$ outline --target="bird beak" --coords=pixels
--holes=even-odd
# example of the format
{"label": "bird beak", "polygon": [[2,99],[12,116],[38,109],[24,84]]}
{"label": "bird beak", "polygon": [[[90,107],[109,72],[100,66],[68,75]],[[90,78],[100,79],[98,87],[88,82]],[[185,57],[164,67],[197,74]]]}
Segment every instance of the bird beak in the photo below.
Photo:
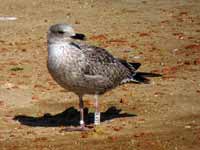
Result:
{"label": "bird beak", "polygon": [[86,36],[85,35],[80,33],[77,33],[73,36],[71,36],[72,39],[85,40],[86,40]]}

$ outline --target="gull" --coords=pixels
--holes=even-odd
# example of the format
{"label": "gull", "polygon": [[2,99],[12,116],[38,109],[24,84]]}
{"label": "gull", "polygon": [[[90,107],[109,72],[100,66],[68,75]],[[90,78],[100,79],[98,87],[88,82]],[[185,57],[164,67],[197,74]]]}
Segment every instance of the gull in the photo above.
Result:
{"label": "gull", "polygon": [[63,24],[55,24],[51,26],[48,31],[47,37],[48,51],[48,59],[47,64],[49,72],[53,78],[59,85],[68,90],[75,93],[79,98],[80,120],[80,126],[67,128],[66,130],[71,131],[81,131],[88,130],[85,124],[84,119],[84,109],[83,96],[87,94],[94,95],[95,103],[94,124],[96,125],[100,124],[100,114],[98,100],[98,96],[120,85],[127,83],[149,83],[149,79],[148,79],[143,76],[151,76],[151,73],[141,73],[136,71],[139,67],[141,63],[131,63],[119,58],[112,56],[109,52],[102,48],[86,44],[83,40],[85,40],[85,35],[76,33],[72,27],[68,24],[61,23]]}

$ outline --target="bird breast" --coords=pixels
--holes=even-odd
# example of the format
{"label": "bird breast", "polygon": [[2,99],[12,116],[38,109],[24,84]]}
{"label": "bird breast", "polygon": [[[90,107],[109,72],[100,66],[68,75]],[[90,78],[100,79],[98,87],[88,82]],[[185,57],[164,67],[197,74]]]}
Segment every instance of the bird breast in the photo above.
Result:
{"label": "bird breast", "polygon": [[81,50],[67,43],[60,43],[54,44],[56,43],[52,44],[49,44],[48,47],[48,68],[50,73],[53,77],[60,85],[65,87],[66,88],[70,87],[71,86],[75,86],[76,82],[81,78],[82,72],[82,70],[83,66],[84,68],[85,58]]}

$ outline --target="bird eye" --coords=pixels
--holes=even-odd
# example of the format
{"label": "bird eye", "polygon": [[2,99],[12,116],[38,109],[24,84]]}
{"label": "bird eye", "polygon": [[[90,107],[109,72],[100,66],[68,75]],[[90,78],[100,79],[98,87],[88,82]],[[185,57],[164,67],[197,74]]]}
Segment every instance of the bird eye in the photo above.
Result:
{"label": "bird eye", "polygon": [[64,34],[66,32],[62,31],[58,31],[59,34]]}

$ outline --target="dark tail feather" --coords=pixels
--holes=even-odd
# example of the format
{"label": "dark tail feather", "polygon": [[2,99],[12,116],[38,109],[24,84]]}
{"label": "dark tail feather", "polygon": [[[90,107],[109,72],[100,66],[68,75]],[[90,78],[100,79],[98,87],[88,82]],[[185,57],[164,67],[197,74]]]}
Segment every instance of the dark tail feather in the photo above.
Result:
{"label": "dark tail feather", "polygon": [[132,82],[140,84],[140,83],[149,84],[150,82],[150,80],[141,75],[136,72],[136,74],[131,78],[133,79]]}
{"label": "dark tail feather", "polygon": [[132,72],[133,72],[138,69],[141,65],[140,63],[127,62],[126,60],[120,59],[118,58],[119,61]]}
{"label": "dark tail feather", "polygon": [[161,77],[163,75],[159,74],[153,73],[142,72],[138,72],[135,74],[145,77]]}
{"label": "dark tail feather", "polygon": [[127,63],[131,64],[131,67],[132,65],[135,69],[136,70],[142,65],[139,63],[133,63],[129,62]]}
{"label": "dark tail feather", "polygon": [[135,71],[142,65],[139,63],[131,62],[127,62],[127,61],[122,59],[118,59],[121,63],[122,64],[127,68],[129,69],[129,70],[132,74],[132,76],[128,78],[123,80],[121,83],[122,84],[127,83],[131,83],[129,82],[140,84],[140,83],[149,84],[150,82],[150,80],[145,77],[161,77],[162,75],[154,73],[138,72]]}
{"label": "dark tail feather", "polygon": [[139,83],[140,85],[140,83],[149,84],[150,82],[150,80],[145,77],[160,77],[163,75],[152,73],[140,72],[136,72],[132,77],[132,78],[131,82],[135,83]]}

